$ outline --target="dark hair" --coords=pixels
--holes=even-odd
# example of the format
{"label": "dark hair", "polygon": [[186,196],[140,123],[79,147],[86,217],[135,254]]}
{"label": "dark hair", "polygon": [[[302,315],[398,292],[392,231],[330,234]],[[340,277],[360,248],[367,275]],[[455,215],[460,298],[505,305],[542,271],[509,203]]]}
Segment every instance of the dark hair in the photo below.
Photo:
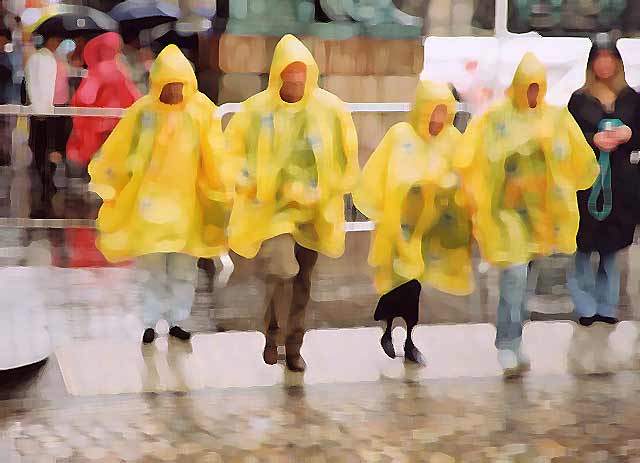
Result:
{"label": "dark hair", "polygon": [[452,83],[449,83],[448,85],[451,92],[454,97],[455,100],[459,103],[461,102],[461,98],[459,93],[456,88]]}
{"label": "dark hair", "polygon": [[608,35],[599,35],[592,39],[592,46],[589,53],[587,65],[590,69],[599,51],[607,51],[611,52],[616,59],[622,61],[622,57],[617,47],[615,38]]}

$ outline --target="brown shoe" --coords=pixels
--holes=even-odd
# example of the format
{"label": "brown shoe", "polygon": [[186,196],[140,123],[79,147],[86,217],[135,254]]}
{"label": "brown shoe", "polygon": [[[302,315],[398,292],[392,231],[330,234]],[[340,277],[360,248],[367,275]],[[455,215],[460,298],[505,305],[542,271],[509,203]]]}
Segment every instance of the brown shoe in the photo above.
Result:
{"label": "brown shoe", "polygon": [[278,360],[278,355],[277,346],[274,344],[267,343],[264,348],[263,355],[264,362],[268,365],[275,365]]}
{"label": "brown shoe", "polygon": [[306,363],[300,354],[296,354],[290,354],[292,355],[286,354],[286,364],[288,369],[293,372],[304,372],[306,369]]}
{"label": "brown shoe", "polygon": [[286,363],[289,370],[295,372],[303,372],[306,368],[306,364],[304,360],[300,354],[301,343],[293,342],[295,343],[288,343],[285,345],[286,353]]}

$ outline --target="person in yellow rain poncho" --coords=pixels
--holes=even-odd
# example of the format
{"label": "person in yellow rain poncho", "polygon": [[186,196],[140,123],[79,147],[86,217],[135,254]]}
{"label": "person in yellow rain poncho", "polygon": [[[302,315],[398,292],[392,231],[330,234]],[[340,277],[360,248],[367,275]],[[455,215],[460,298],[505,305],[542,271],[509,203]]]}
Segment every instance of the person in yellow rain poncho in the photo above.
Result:
{"label": "person in yellow rain poncho", "polygon": [[150,92],[129,108],[90,165],[91,187],[104,201],[100,209],[97,222],[98,234],[97,247],[110,262],[118,262],[134,258],[143,276],[144,320],[146,328],[143,338],[144,343],[152,342],[156,335],[154,327],[163,313],[170,324],[170,335],[187,341],[191,335],[176,324],[189,315],[193,299],[198,257],[214,257],[226,251],[225,229],[232,193],[222,180],[221,159],[224,147],[220,121],[215,115],[216,106],[198,90],[196,77],[190,63],[175,45],[169,45],[158,56],[150,71]]}
{"label": "person in yellow rain poncho", "polygon": [[382,295],[373,318],[386,321],[386,329],[381,340],[383,349],[391,359],[395,357],[391,334],[393,318],[401,316],[407,325],[407,336],[405,344],[405,360],[422,363],[424,359],[412,340],[412,330],[417,323],[421,283],[426,283],[442,291],[457,295],[468,295],[473,289],[470,248],[471,242],[471,225],[467,202],[457,172],[456,153],[461,134],[453,125],[456,108],[456,101],[448,86],[428,81],[421,81],[417,89],[415,105],[409,117],[409,123],[403,122],[391,127],[364,167],[359,185],[354,192],[354,205],[376,224],[374,232],[368,261],[375,269],[374,285]]}
{"label": "person in yellow rain poncho", "polygon": [[576,191],[590,188],[598,174],[598,167],[592,152],[579,127],[567,109],[547,105],[544,100],[547,85],[545,68],[532,53],[527,53],[518,66],[506,100],[471,122],[461,145],[464,182],[472,198],[474,235],[478,243],[484,260],[500,268],[499,284],[500,296],[498,308],[496,346],[499,350],[499,360],[507,376],[517,375],[528,368],[528,360],[520,350],[523,322],[527,316],[526,296],[528,265],[533,259],[557,253],[568,254],[575,252],[579,218]]}
{"label": "person in yellow rain poncho", "polygon": [[281,305],[287,281],[293,278],[293,299],[289,308],[285,340],[287,366],[295,372],[306,369],[300,351],[304,335],[305,310],[310,295],[311,273],[319,253],[335,258],[342,255],[345,243],[344,218],[344,196],[355,184],[359,170],[357,155],[357,136],[353,122],[342,100],[318,87],[318,67],[309,50],[295,37],[286,34],[276,46],[270,72],[268,88],[244,102],[240,111],[234,115],[225,131],[230,157],[235,160],[238,172],[235,198],[228,229],[229,248],[245,258],[256,258],[265,264],[266,298],[266,316],[264,361],[268,364],[276,363],[280,329],[276,308]]}

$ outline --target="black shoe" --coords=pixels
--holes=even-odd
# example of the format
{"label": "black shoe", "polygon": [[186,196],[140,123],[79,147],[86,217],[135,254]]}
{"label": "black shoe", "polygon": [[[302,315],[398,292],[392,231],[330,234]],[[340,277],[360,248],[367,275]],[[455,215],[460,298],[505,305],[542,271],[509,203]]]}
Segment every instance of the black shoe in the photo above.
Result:
{"label": "black shoe", "polygon": [[419,365],[426,365],[426,361],[421,352],[412,344],[405,344],[405,361],[409,361],[415,363]]}
{"label": "black shoe", "polygon": [[184,341],[188,341],[192,334],[184,330],[178,326],[173,326],[175,327],[170,328],[169,333],[172,336],[179,339]]}
{"label": "black shoe", "polygon": [[594,321],[597,321],[612,325],[619,323],[618,319],[614,317],[602,316],[598,314],[595,315],[596,320]]}
{"label": "black shoe", "polygon": [[395,352],[391,335],[385,335],[387,334],[383,335],[380,342],[383,349],[386,355],[392,359],[395,359],[396,355]]}
{"label": "black shoe", "polygon": [[593,315],[595,316],[587,317],[580,317],[578,320],[579,324],[583,326],[588,327],[592,325],[593,323],[597,321],[597,316]]}
{"label": "black shoe", "polygon": [[147,344],[151,343],[155,340],[156,334],[155,330],[152,328],[147,328],[144,333],[143,336],[143,343]]}

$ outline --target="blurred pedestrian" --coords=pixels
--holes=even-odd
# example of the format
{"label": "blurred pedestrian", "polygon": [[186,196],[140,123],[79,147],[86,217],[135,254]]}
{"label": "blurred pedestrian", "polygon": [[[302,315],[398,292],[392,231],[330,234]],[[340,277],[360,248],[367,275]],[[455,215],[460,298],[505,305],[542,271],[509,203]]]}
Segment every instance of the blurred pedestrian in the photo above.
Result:
{"label": "blurred pedestrian", "polygon": [[115,263],[135,258],[141,276],[145,331],[143,335],[143,343],[152,343],[156,337],[155,325],[163,317],[170,323],[170,336],[187,341],[191,335],[177,324],[189,316],[195,292],[198,257],[214,257],[226,252],[225,229],[231,195],[229,184],[222,181],[222,154],[224,149],[220,121],[215,115],[216,106],[198,90],[197,80],[190,64],[176,46],[168,46],[160,53],[151,70],[151,92],[137,101],[126,113],[104,144],[100,152],[90,163],[91,187],[104,201],[98,216],[98,248],[109,261]]}
{"label": "blurred pedestrian", "polygon": [[[593,43],[588,60],[585,85],[573,94],[569,103],[569,109],[580,126],[600,165],[600,174],[593,187],[577,193],[580,216],[580,224],[577,236],[577,248],[569,281],[569,285],[579,323],[587,327],[597,321],[613,324],[617,322],[617,310],[620,294],[622,251],[632,244],[640,206],[640,170],[636,153],[640,148],[640,97],[626,82],[623,61],[614,41],[599,35],[599,40]],[[597,273],[592,270],[591,257],[595,251],[600,255]]]}
{"label": "blurred pedestrian", "polygon": [[147,93],[149,88],[149,70],[154,58],[153,52],[149,46],[140,41],[138,37],[129,37],[129,40],[125,42],[123,46],[121,58],[129,71],[132,80],[140,92],[143,94]]}
{"label": "blurred pedestrian", "polygon": [[[129,108],[141,95],[129,77],[128,72],[123,65],[116,61],[122,47],[122,40],[118,34],[110,32],[94,38],[85,45],[83,54],[88,73],[71,99],[71,106],[78,107],[113,108]],[[115,127],[119,119],[115,118],[89,117],[73,117],[73,129],[67,145],[67,159],[77,167],[84,169]]]}
{"label": "blurred pedestrian", "polygon": [[[265,304],[265,346],[263,357],[266,364],[275,364],[278,358],[277,347],[283,333],[288,369],[302,372],[306,366],[300,352],[304,336],[304,321],[311,290],[311,275],[319,253],[335,258],[343,255],[345,243],[344,214],[344,196],[355,184],[359,170],[356,131],[350,114],[338,98],[318,87],[318,66],[308,49],[295,37],[286,34],[277,44],[271,65],[268,89],[242,102],[242,109],[233,116],[225,132],[230,148],[230,155],[240,171],[228,231],[230,248],[245,258],[257,258],[263,265],[266,291]],[[291,301],[284,300],[286,287],[292,280],[293,296]],[[278,313],[281,308],[287,309],[286,331],[281,329],[283,319]]]}
{"label": "blurred pedestrian", "polygon": [[528,359],[521,349],[523,323],[528,317],[526,303],[528,266],[533,259],[557,253],[573,254],[576,248],[576,235],[579,220],[576,191],[592,186],[599,168],[579,127],[567,109],[551,106],[544,101],[547,85],[545,68],[532,53],[527,53],[518,66],[505,101],[483,115],[472,120],[461,142],[464,185],[472,199],[474,233],[484,260],[499,268],[499,299],[495,343],[499,353],[498,357],[506,376],[518,375],[529,367]]}
{"label": "blurred pedestrian", "polygon": [[382,348],[390,358],[396,357],[392,340],[392,324],[395,317],[403,317],[407,326],[407,336],[404,348],[405,360],[422,364],[426,361],[412,340],[412,332],[418,321],[421,286],[424,282],[444,292],[459,295],[467,295],[473,291],[473,276],[471,260],[471,225],[468,204],[457,173],[456,155],[461,134],[453,124],[457,103],[448,86],[428,81],[421,81],[417,89],[415,105],[409,117],[409,123],[403,122],[391,127],[364,167],[360,182],[353,195],[355,206],[376,224],[369,255],[369,264],[375,267],[375,287],[381,295],[374,316],[375,320],[386,320],[386,328],[381,340]]}
{"label": "blurred pedestrian", "polygon": [[12,33],[8,28],[0,27],[0,104],[20,104],[20,83],[17,78],[19,69],[16,68],[19,61],[15,55],[15,51],[12,41]]}
{"label": "blurred pedestrian", "polygon": [[54,106],[63,106],[67,104],[69,99],[69,94],[66,64],[56,56],[56,51],[63,40],[56,36],[44,37],[44,44],[28,58],[25,68],[26,87],[29,104],[34,111],[38,113],[30,118],[29,143],[33,156],[33,162],[41,183],[41,200],[45,203],[49,203],[56,190],[54,182],[54,176],[57,164],[62,163],[62,154],[66,145],[67,131],[66,125],[68,121],[63,117],[52,117]]}
{"label": "blurred pedestrian", "polygon": [[[20,86],[18,76],[18,68],[19,60],[16,59],[16,53],[13,47],[12,40],[12,33],[8,28],[0,27],[0,104],[21,104]],[[16,122],[16,117],[11,115],[0,115],[0,165],[9,165],[11,161],[12,139],[12,135]]]}

